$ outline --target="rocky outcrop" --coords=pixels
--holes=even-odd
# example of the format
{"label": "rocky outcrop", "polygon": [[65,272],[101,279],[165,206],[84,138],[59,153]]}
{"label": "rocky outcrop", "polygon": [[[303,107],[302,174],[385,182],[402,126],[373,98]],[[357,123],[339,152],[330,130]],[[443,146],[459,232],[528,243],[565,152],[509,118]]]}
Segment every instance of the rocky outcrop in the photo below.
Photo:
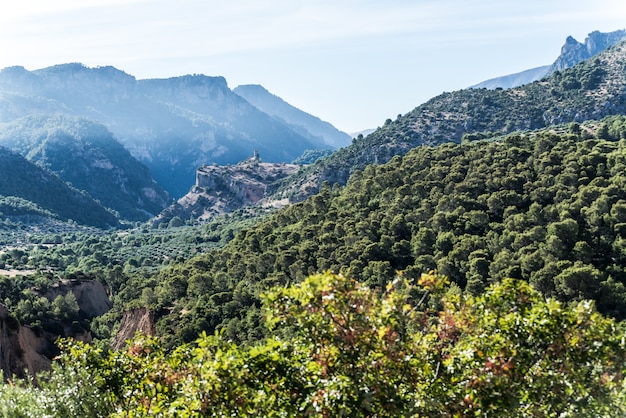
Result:
{"label": "rocky outcrop", "polygon": [[166,222],[177,216],[183,220],[191,219],[205,221],[224,213],[228,213],[243,207],[259,204],[272,190],[277,182],[296,172],[301,166],[296,164],[276,163],[263,163],[257,153],[252,158],[231,166],[203,166],[198,169],[196,175],[196,183],[193,189],[153,220],[154,226]]}
{"label": "rocky outcrop", "polygon": [[92,280],[87,281],[76,282],[68,281],[63,281],[50,288],[45,296],[50,300],[54,300],[58,295],[63,296],[71,291],[74,295],[81,311],[86,317],[91,318],[102,315],[111,309],[112,304],[109,299],[106,287],[98,281]]}
{"label": "rocky outcrop", "polygon": [[134,337],[138,332],[147,335],[156,335],[154,314],[149,309],[142,307],[125,312],[122,318],[118,331],[115,336],[112,343],[112,348],[115,350],[119,350],[125,345],[126,341]]}
{"label": "rocky outcrop", "polygon": [[501,88],[506,89],[516,87],[536,81],[548,76],[556,71],[560,71],[573,66],[600,53],[621,40],[626,38],[626,30],[619,30],[606,33],[595,31],[589,34],[584,43],[579,42],[571,36],[567,37],[565,43],[561,49],[561,53],[552,65],[538,67],[513,74],[490,79],[474,85],[469,88],[483,88],[492,89]]}
{"label": "rocky outcrop", "polygon": [[555,71],[560,71],[573,66],[580,62],[590,58],[605,50],[609,47],[626,38],[626,30],[618,30],[613,32],[605,33],[595,31],[589,34],[584,43],[579,42],[571,36],[568,36],[565,43],[561,49],[561,54],[552,65],[548,73],[551,74]]}

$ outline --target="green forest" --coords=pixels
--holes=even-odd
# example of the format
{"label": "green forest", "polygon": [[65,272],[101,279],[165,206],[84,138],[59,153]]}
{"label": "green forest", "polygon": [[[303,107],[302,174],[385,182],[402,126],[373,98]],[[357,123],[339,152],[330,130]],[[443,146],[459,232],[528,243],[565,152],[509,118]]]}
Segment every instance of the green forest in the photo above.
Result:
{"label": "green forest", "polygon": [[[272,213],[243,211],[197,226],[179,220],[166,225],[109,231],[85,228],[27,233],[18,225],[4,223],[0,237],[5,245],[20,236],[21,246],[0,253],[2,267],[30,267],[35,274],[1,278],[0,288],[13,326],[28,325],[37,332],[63,332],[60,323],[91,332],[95,339],[91,344],[60,340],[57,363],[34,381],[14,379],[0,387],[0,410],[4,416],[124,417],[165,416],[613,416],[625,413],[626,312],[626,117],[614,116],[601,120],[503,136],[489,132],[466,135],[461,144],[416,147],[403,157],[355,171],[345,187],[326,183],[314,197]],[[97,280],[108,287],[114,307],[103,316],[87,317],[69,292],[49,300],[43,295],[61,279],[74,281]],[[137,335],[123,350],[112,351],[109,346],[124,313],[142,307],[154,315],[156,336]]]}
{"label": "green forest", "polygon": [[[592,299],[601,312],[621,320],[626,313],[626,297],[623,248],[626,201],[626,142],[594,138],[585,140],[585,134],[545,132],[511,135],[503,138],[416,148],[403,158],[397,157],[385,165],[370,167],[353,175],[345,188],[324,187],[317,195],[274,214],[250,228],[244,230],[223,248],[166,268],[151,276],[134,276],[119,290],[117,304],[135,304],[147,287],[151,291],[147,306],[161,317],[156,326],[169,346],[192,341],[200,332],[224,329],[228,337],[242,343],[262,335],[258,295],[268,287],[298,282],[311,274],[330,270],[381,288],[399,271],[412,280],[434,268],[470,294],[480,294],[487,286],[504,278],[524,279],[545,295],[566,302]],[[604,124],[624,124],[622,119]]]}
{"label": "green forest", "polygon": [[[4,375],[0,387],[0,417],[203,417],[207,416],[426,417],[610,417],[626,415],[626,134],[624,67],[626,47],[622,42],[593,59],[521,87],[504,90],[469,89],[441,94],[332,154],[313,149],[301,157],[307,167],[266,190],[268,198],[291,205],[245,208],[204,223],[176,216],[159,223],[146,220],[169,204],[170,198],[103,126],[72,118],[31,118],[32,125],[6,125],[0,158],[0,368],[33,363],[33,353],[10,341],[30,339],[40,345],[41,374],[29,375],[22,369]],[[142,332],[128,334],[127,318],[142,314]],[[101,306],[86,306],[85,289],[100,290]],[[100,178],[99,184],[83,183],[88,176]]]}

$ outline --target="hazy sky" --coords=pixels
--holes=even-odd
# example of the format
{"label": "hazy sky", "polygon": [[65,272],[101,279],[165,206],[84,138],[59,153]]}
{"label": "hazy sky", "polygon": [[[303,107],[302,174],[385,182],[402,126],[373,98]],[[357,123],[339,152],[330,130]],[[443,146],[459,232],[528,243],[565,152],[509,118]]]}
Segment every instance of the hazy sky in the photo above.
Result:
{"label": "hazy sky", "polygon": [[384,120],[406,112],[443,91],[457,90],[487,79],[553,63],[568,34],[582,42],[593,29],[605,32],[626,28],[626,2],[622,0],[525,0],[521,1],[423,0],[35,0],[4,1],[0,9],[0,68],[17,65],[33,70],[61,63],[80,62],[90,67],[112,65],[140,79],[168,77],[195,73],[224,76],[232,89],[241,84],[260,84],[297,107],[332,123],[340,129],[351,132],[381,125]]}

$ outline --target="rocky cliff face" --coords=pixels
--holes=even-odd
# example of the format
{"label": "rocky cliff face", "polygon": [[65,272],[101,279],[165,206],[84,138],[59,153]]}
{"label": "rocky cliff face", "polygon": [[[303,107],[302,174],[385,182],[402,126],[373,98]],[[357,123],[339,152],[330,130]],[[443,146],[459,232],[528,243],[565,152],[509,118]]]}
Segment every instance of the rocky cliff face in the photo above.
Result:
{"label": "rocky cliff face", "polygon": [[261,162],[257,154],[252,158],[231,166],[206,165],[199,168],[196,173],[196,183],[192,190],[163,212],[152,221],[156,225],[166,222],[177,216],[184,220],[191,219],[206,221],[220,214],[227,213],[243,207],[259,204],[273,189],[277,182],[296,172],[301,166],[294,164]]}
{"label": "rocky cliff face", "polygon": [[148,308],[137,308],[124,313],[118,331],[113,340],[111,345],[114,350],[118,350],[122,348],[126,341],[134,337],[137,332],[139,332],[145,335],[156,335],[154,315]]}
{"label": "rocky cliff face", "polygon": [[[53,357],[59,352],[55,342],[59,337],[70,337],[80,341],[91,342],[91,333],[71,323],[61,323],[62,335],[44,330],[34,330],[29,327],[20,325],[9,313],[5,306],[0,303],[0,367],[6,379],[12,376],[24,377],[28,375],[34,375],[40,371],[49,369]],[[96,281],[71,282],[65,281],[49,289],[45,295],[49,300],[53,300],[56,296],[72,292],[84,317],[92,317],[104,314],[112,307],[105,286]]]}
{"label": "rocky cliff face", "polygon": [[609,47],[626,38],[626,30],[619,30],[607,33],[603,33],[598,31],[591,32],[582,44],[569,35],[565,43],[561,49],[561,54],[552,65],[548,74],[568,68],[573,66],[580,62],[590,58],[605,50]]}

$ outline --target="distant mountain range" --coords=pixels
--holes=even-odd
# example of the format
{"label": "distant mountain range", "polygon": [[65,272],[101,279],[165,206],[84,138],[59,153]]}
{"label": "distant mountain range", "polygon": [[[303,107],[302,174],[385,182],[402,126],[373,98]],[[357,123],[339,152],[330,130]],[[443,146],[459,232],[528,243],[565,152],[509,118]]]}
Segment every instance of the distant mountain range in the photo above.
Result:
{"label": "distant mountain range", "polygon": [[561,49],[561,53],[553,64],[534,68],[517,73],[487,80],[470,87],[473,88],[485,88],[489,89],[517,87],[531,82],[540,80],[545,77],[557,71],[572,67],[580,62],[590,58],[605,50],[609,47],[626,38],[626,30],[619,30],[607,33],[603,33],[598,31],[591,32],[585,40],[584,43],[580,43],[571,36],[567,37],[565,43]]}
{"label": "distant mountain range", "polygon": [[[269,201],[298,201],[316,192],[324,180],[344,185],[351,174],[367,165],[384,163],[416,146],[458,142],[467,133],[490,131],[502,134],[626,112],[626,80],[623,69],[626,64],[626,48],[623,41],[605,48],[626,34],[623,30],[605,34],[595,31],[581,44],[569,37],[561,55],[550,68],[551,75],[529,84],[505,90],[467,89],[438,96],[366,136],[358,135],[352,139],[329,124],[290,105],[260,86],[249,85],[230,90],[224,78],[193,75],[163,79],[140,80],[112,67],[88,68],[80,64],[65,64],[34,71],[15,66],[0,71],[0,145],[24,156],[22,161],[5,149],[6,174],[0,195],[19,199],[4,204],[9,211],[18,206],[33,213],[47,214],[89,225],[108,226],[123,220],[142,221],[159,213],[175,199],[183,196],[194,186],[198,167],[217,165],[228,166],[247,159],[256,149],[268,163],[290,162],[305,154],[307,163],[327,154],[322,150],[341,147],[338,151],[283,179],[272,178],[272,196],[262,196]],[[58,186],[58,195],[87,212],[82,215],[41,198],[35,192],[41,186],[23,170],[30,170]],[[588,55],[594,57],[569,68],[564,68]],[[204,210],[194,205],[193,217]],[[25,178],[32,182],[31,190],[25,187]],[[11,180],[23,186],[17,189],[10,185]],[[226,197],[206,195],[217,201]],[[522,82],[511,75],[510,83]],[[529,74],[544,71],[534,68]]]}
{"label": "distant mountain range", "polygon": [[[159,184],[175,197],[184,195],[194,183],[196,169],[203,164],[234,164],[250,156],[254,150],[260,151],[267,161],[289,162],[301,155],[307,149],[330,149],[337,140],[324,138],[310,125],[303,127],[292,120],[286,121],[263,112],[229,89],[224,78],[192,75],[162,79],[137,80],[132,76],[112,67],[89,68],[79,64],[64,64],[30,72],[22,67],[10,67],[0,71],[0,122],[10,122],[30,115],[65,115],[81,117],[103,124],[137,159],[146,164]],[[328,124],[318,121],[326,129]]]}
{"label": "distant mountain range", "polygon": [[339,148],[350,144],[352,137],[346,133],[339,130],[329,123],[324,121],[289,104],[279,97],[270,93],[263,86],[257,85],[242,85],[235,88],[234,92],[262,111],[278,119],[289,126],[295,131],[313,140],[324,142],[328,147],[335,148]]}
{"label": "distant mountain range", "polygon": [[555,72],[550,76],[539,81],[506,90],[495,90],[471,88],[443,94],[435,97],[393,121],[389,120],[374,132],[363,138],[356,139],[352,144],[313,164],[284,180],[272,198],[278,200],[287,198],[295,202],[316,193],[324,181],[332,183],[345,184],[356,170],[363,170],[369,164],[384,164],[394,157],[403,155],[412,148],[423,145],[433,146],[449,142],[460,142],[465,134],[490,131],[501,135],[517,131],[538,129],[559,124],[596,119],[609,115],[626,114],[626,40],[611,46],[603,52],[570,68]]}

